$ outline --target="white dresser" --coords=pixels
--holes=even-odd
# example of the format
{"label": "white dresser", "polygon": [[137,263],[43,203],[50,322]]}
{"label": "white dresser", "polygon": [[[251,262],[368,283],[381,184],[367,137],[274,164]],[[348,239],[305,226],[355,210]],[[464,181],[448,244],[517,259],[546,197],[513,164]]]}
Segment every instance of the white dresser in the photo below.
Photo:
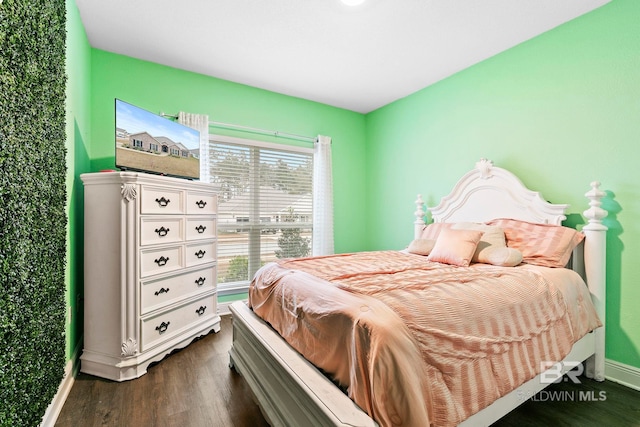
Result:
{"label": "white dresser", "polygon": [[105,172],[80,175],[84,186],[84,346],[81,358],[81,372],[119,381],[136,378],[146,373],[149,364],[160,360],[173,350],[188,345],[194,338],[220,329],[220,317],[217,310],[216,265],[216,231],[217,197],[210,184],[135,172]]}

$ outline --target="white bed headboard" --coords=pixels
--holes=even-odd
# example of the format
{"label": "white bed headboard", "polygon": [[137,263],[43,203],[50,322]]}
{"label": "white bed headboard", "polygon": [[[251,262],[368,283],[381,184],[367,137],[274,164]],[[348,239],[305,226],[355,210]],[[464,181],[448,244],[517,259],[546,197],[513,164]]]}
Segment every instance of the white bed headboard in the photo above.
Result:
{"label": "white bed headboard", "polygon": [[461,222],[465,221],[484,222],[498,218],[509,218],[538,223],[560,225],[566,218],[565,212],[570,205],[564,204],[553,204],[544,200],[540,194],[525,187],[518,177],[506,170],[495,166],[490,160],[481,159],[470,172],[466,173],[456,184],[449,195],[444,196],[437,207],[428,208],[432,215],[434,222]]}

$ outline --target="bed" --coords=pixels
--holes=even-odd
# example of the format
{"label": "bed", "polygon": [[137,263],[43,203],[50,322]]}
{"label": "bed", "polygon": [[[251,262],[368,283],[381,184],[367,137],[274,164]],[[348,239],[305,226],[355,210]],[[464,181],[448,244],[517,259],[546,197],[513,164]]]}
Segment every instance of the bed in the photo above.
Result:
{"label": "bed", "polygon": [[[429,208],[434,223],[425,224],[424,202],[417,196],[413,239],[408,249],[288,260],[262,267],[252,282],[249,305],[239,301],[230,306],[233,317],[233,343],[230,353],[230,365],[245,378],[270,425],[285,426],[490,425],[572,369],[569,379],[584,369],[587,377],[604,380],[605,263],[606,227],[601,223],[607,213],[601,207],[602,192],[595,181],[587,193],[589,208],[583,212],[587,222],[580,232],[561,227],[569,205],[547,203],[539,193],[527,189],[515,175],[482,158],[435,207]],[[504,230],[504,246],[490,253],[500,256],[477,259],[490,228]],[[563,254],[550,256],[545,244],[556,240],[557,233],[563,234]],[[461,239],[475,249],[460,256],[459,241],[451,247],[450,239]],[[532,298],[525,303],[517,298]]]}

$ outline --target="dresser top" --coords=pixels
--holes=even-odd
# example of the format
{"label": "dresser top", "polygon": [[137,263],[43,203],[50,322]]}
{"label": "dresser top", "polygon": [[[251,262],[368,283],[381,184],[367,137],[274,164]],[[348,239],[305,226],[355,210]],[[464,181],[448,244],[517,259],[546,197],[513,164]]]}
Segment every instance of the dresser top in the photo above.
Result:
{"label": "dresser top", "polygon": [[92,185],[117,184],[147,184],[163,186],[167,186],[185,189],[201,190],[210,191],[214,190],[214,185],[209,183],[180,178],[171,177],[140,172],[125,172],[112,171],[108,172],[98,172],[81,174],[80,177],[85,186]]}

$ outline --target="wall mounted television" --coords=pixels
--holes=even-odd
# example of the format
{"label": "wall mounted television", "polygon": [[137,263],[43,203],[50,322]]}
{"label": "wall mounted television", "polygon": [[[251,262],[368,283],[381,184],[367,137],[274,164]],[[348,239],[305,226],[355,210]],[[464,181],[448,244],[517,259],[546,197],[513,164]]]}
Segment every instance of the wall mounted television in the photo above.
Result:
{"label": "wall mounted television", "polygon": [[200,133],[196,130],[121,100],[115,98],[115,166],[121,170],[137,171],[190,179],[199,179],[200,173],[199,157],[200,139]]}

